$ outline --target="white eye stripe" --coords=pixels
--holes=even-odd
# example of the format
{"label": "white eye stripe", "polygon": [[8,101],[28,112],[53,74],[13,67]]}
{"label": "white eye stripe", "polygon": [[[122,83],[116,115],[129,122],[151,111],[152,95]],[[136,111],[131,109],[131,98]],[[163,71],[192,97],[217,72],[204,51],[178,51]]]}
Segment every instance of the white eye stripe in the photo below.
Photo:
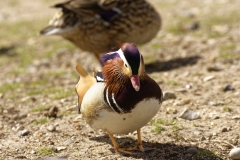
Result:
{"label": "white eye stripe", "polygon": [[130,70],[131,68],[131,67],[127,61],[125,57],[121,48],[116,52],[120,55],[120,57],[129,68]]}

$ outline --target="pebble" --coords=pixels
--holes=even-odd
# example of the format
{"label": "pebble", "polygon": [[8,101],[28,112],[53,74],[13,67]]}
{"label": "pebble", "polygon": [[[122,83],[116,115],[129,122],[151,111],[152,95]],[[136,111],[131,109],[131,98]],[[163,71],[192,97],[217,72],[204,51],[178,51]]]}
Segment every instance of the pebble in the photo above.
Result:
{"label": "pebble", "polygon": [[224,92],[231,91],[235,90],[235,88],[234,88],[230,85],[229,84],[225,86],[223,90]]}
{"label": "pebble", "polygon": [[25,129],[20,131],[19,130],[18,135],[19,137],[28,135],[30,132],[29,130]]}
{"label": "pebble", "polygon": [[232,119],[236,119],[236,120],[240,119],[240,116],[233,116]]}
{"label": "pebble", "polygon": [[51,132],[52,132],[56,131],[56,127],[53,125],[51,125],[47,127],[47,130]]}
{"label": "pebble", "polygon": [[183,119],[190,120],[200,119],[200,113],[198,112],[194,112],[187,109],[183,109],[185,110],[181,113],[180,114],[178,117]]}
{"label": "pebble", "polygon": [[228,130],[228,129],[224,127],[224,128],[221,129],[221,132],[227,132]]}
{"label": "pebble", "polygon": [[210,101],[209,100],[208,105],[215,106],[218,104],[214,101]]}
{"label": "pebble", "polygon": [[192,154],[196,154],[197,152],[197,148],[193,147],[189,148],[185,151],[188,153]]}
{"label": "pebble", "polygon": [[217,72],[223,70],[221,68],[214,66],[209,66],[208,68],[207,66],[207,71],[212,72]]}
{"label": "pebble", "polygon": [[230,151],[229,155],[231,159],[238,160],[240,159],[240,148],[234,148]]}
{"label": "pebble", "polygon": [[22,119],[27,117],[28,115],[28,113],[20,113],[18,116],[19,119]]}
{"label": "pebble", "polygon": [[224,34],[228,32],[229,30],[229,29],[228,25],[213,25],[211,29],[212,31],[220,34]]}
{"label": "pebble", "polygon": [[192,132],[195,134],[193,135],[197,135],[197,136],[201,134],[201,132],[197,131]]}
{"label": "pebble", "polygon": [[215,76],[213,75],[209,75],[211,76],[207,76],[202,80],[205,82],[209,81],[215,78]]}
{"label": "pebble", "polygon": [[199,29],[200,24],[199,23],[198,21],[195,21],[191,22],[191,23],[187,25],[186,29],[192,31]]}
{"label": "pebble", "polygon": [[174,99],[176,99],[177,98],[175,94],[171,92],[165,92],[163,96],[163,100]]}
{"label": "pebble", "polygon": [[167,107],[166,109],[166,113],[169,114],[176,114],[177,112],[177,110],[176,109],[171,107]]}
{"label": "pebble", "polygon": [[62,146],[58,147],[56,147],[57,151],[61,151],[66,149],[68,147]]}
{"label": "pebble", "polygon": [[80,115],[76,117],[72,120],[75,124],[76,123],[81,122],[83,117],[84,116]]}
{"label": "pebble", "polygon": [[189,84],[188,84],[184,87],[187,89],[189,89],[193,87]]}
{"label": "pebble", "polygon": [[213,119],[219,119],[221,117],[217,116],[214,116]]}
{"label": "pebble", "polygon": [[189,99],[184,99],[180,101],[176,104],[179,105],[184,105],[188,104],[193,100]]}

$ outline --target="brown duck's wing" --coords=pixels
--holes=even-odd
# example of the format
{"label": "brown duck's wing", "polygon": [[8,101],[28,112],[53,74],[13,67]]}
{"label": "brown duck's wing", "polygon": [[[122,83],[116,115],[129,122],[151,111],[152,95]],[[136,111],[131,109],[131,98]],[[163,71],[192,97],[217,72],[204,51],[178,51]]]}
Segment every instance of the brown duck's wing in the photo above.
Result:
{"label": "brown duck's wing", "polygon": [[85,16],[92,16],[99,13],[103,12],[103,10],[99,5],[97,0],[71,0],[61,3],[55,4],[53,7],[57,8],[61,8],[63,12],[72,12],[78,15]]}

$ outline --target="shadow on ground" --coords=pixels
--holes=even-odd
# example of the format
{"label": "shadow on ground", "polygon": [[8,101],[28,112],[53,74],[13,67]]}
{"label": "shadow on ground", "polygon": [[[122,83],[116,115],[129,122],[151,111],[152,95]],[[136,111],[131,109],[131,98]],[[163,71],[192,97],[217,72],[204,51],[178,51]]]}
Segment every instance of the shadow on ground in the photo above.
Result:
{"label": "shadow on ground", "polygon": [[193,65],[197,63],[201,58],[200,56],[194,55],[196,56],[191,56],[183,58],[175,58],[168,61],[162,62],[163,61],[158,61],[148,64],[145,65],[145,68],[147,73],[151,73],[157,71],[167,71],[182,67],[190,65]]}
{"label": "shadow on ground", "polygon": [[13,56],[14,54],[14,50],[16,46],[14,45],[10,45],[12,46],[8,46],[0,48],[0,56],[4,56],[2,55],[9,56]]}
{"label": "shadow on ground", "polygon": [[[212,152],[206,149],[196,147],[196,151],[195,153],[191,153],[187,152],[188,149],[193,147],[191,146],[185,146],[168,143],[148,142],[143,141],[143,147],[148,150],[144,152],[143,152],[136,150],[133,151],[131,155],[129,155],[123,154],[122,156],[135,158],[139,159],[150,160],[148,159],[161,160],[221,160],[223,159],[219,157]],[[119,138],[115,138],[120,147],[124,148],[125,147],[127,148],[132,147],[136,144],[136,140],[127,137]],[[107,134],[106,136],[101,136],[90,138],[90,139],[94,141],[108,143],[112,145],[112,143]],[[111,152],[115,154],[114,148],[110,148]]]}

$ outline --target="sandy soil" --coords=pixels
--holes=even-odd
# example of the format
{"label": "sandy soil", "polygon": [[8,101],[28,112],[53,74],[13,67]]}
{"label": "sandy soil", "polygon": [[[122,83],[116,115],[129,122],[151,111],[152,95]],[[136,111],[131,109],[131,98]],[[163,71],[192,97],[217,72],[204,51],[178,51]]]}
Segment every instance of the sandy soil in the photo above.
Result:
{"label": "sandy soil", "polygon": [[[234,0],[223,0],[219,1],[211,0],[178,1],[174,0],[150,0],[161,14],[163,21],[162,31],[149,43],[139,47],[146,60],[146,72],[158,82],[166,96],[161,108],[152,121],[146,126],[142,128],[142,136],[144,147],[153,148],[146,152],[134,151],[132,155],[116,155],[110,140],[106,133],[102,131],[95,131],[87,126],[83,118],[75,112],[67,113],[66,109],[77,103],[77,97],[74,92],[78,77],[75,67],[76,63],[81,63],[89,70],[93,67],[100,65],[86,52],[75,49],[62,48],[52,51],[50,58],[40,59],[34,56],[24,72],[16,73],[11,72],[17,68],[21,68],[21,62],[17,60],[19,55],[12,56],[16,50],[7,49],[0,45],[0,70],[1,86],[14,83],[20,83],[24,85],[0,93],[0,160],[23,159],[67,159],[71,160],[76,159],[157,159],[161,160],[176,159],[230,159],[228,154],[232,148],[240,145],[240,78],[240,48],[239,43],[240,32],[239,23],[235,23],[240,16],[237,10],[239,9],[240,1]],[[0,2],[0,23],[6,23],[13,28],[15,23],[22,21],[30,21],[36,19],[50,19],[55,10],[48,8],[57,1],[33,1],[27,0],[21,1],[9,0]],[[34,37],[34,43],[30,36],[27,41],[15,48],[19,48],[23,45],[32,45],[37,56],[38,50],[45,51],[42,41],[46,40],[51,41],[51,37]],[[134,146],[136,139],[136,132],[123,136],[115,136],[120,146]],[[178,117],[185,109],[201,116],[195,120],[188,120]],[[60,98],[54,97],[53,92],[63,93]],[[24,129],[30,131],[25,135],[19,136]],[[34,82],[43,81],[43,85],[34,85]],[[44,109],[34,110],[37,106],[43,106]],[[58,38],[59,44],[65,40]],[[79,122],[73,123],[77,116]],[[39,30],[46,24],[41,23]],[[30,92],[39,92],[39,94],[30,94]],[[10,64],[6,66],[6,60]]]}

